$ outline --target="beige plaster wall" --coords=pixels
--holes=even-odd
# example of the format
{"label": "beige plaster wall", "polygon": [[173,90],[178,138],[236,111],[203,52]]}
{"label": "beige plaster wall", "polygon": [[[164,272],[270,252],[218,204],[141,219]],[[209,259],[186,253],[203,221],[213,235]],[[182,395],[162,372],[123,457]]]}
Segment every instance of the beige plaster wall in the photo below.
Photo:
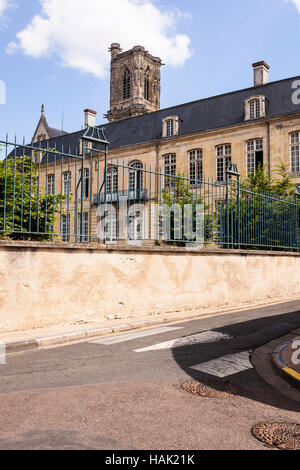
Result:
{"label": "beige plaster wall", "polygon": [[40,245],[20,243],[12,246],[0,244],[0,332],[55,325],[82,320],[96,321],[103,319],[106,314],[119,313],[123,315],[151,312],[161,312],[208,307],[217,307],[273,298],[300,292],[300,255],[236,252],[204,250],[198,253],[187,252],[183,250],[143,249],[100,248],[78,249],[71,245],[67,248],[61,248],[57,245],[45,244]]}

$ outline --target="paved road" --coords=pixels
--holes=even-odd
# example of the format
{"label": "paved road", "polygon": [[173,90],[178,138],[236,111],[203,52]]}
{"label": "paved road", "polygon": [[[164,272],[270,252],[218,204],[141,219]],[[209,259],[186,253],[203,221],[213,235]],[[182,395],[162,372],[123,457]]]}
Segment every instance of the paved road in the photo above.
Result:
{"label": "paved road", "polygon": [[[249,351],[300,326],[300,301],[260,309],[239,312],[136,332],[76,345],[18,355],[9,357],[6,366],[0,366],[0,415],[2,425],[0,429],[0,449],[193,449],[263,449],[262,445],[253,439],[250,432],[251,427],[258,422],[272,420],[299,422],[300,405],[273,390],[260,379],[249,361]],[[234,398],[216,399],[194,397],[181,389],[181,383],[190,379],[206,379],[212,377],[233,382],[240,387],[241,393]]]}

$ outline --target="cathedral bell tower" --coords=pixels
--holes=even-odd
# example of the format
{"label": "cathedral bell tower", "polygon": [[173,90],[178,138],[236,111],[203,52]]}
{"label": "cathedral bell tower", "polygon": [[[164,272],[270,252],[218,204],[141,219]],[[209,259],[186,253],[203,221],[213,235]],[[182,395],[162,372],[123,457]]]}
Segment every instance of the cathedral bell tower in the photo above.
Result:
{"label": "cathedral bell tower", "polygon": [[118,121],[156,111],[160,109],[160,71],[162,64],[161,59],[150,54],[141,46],[136,46],[127,52],[122,52],[120,44],[114,43],[110,46],[111,58],[110,102],[110,109],[106,116],[110,122]]}

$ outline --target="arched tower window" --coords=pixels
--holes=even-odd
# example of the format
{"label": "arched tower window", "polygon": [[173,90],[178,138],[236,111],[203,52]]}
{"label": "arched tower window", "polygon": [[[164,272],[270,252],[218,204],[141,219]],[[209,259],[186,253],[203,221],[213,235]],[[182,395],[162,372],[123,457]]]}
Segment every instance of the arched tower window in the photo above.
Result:
{"label": "arched tower window", "polygon": [[146,71],[145,75],[144,84],[144,96],[145,100],[150,101],[150,72],[149,67]]}
{"label": "arched tower window", "polygon": [[129,69],[126,67],[123,74],[123,99],[129,99],[131,95],[131,75]]}

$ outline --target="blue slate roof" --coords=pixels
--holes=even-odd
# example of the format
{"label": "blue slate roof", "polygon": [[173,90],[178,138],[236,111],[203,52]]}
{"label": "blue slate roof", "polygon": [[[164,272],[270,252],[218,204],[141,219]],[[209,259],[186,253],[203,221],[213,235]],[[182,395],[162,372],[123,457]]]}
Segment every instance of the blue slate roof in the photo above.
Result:
{"label": "blue slate roof", "polygon": [[54,138],[62,136],[66,134],[67,134],[67,132],[51,127],[49,127],[50,133],[51,131],[51,136]]}
{"label": "blue slate roof", "polygon": [[[291,86],[296,80],[300,80],[300,76],[269,83],[262,86],[249,88],[176,106],[133,118],[113,123],[108,123],[96,127],[104,127],[106,138],[110,142],[109,149],[116,149],[151,142],[162,141],[162,119],[169,116],[179,116],[179,136],[185,136],[216,129],[220,129],[236,125],[244,125],[248,123],[245,119],[245,100],[251,96],[262,95],[266,97],[266,117],[269,118],[282,116],[293,113],[300,113],[300,104],[294,104],[291,97],[295,91]],[[86,130],[76,132],[55,137],[38,145],[56,146],[59,151],[63,147],[65,152],[75,153],[79,146],[79,141]]]}

